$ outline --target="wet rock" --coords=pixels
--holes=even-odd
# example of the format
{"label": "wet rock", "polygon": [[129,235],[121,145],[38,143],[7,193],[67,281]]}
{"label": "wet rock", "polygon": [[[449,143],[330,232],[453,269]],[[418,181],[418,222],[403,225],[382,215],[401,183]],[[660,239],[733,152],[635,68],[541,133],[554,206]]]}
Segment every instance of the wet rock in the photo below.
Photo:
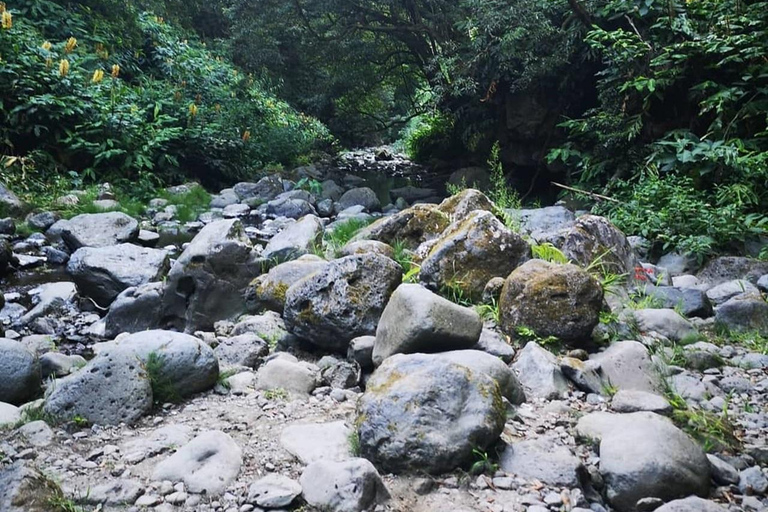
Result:
{"label": "wet rock", "polygon": [[529,246],[520,236],[510,230],[489,211],[476,211],[470,213],[460,221],[450,225],[437,240],[421,264],[420,280],[433,289],[440,289],[448,287],[460,290],[466,296],[472,300],[480,300],[485,287],[489,280],[495,277],[505,277],[523,261],[529,257]]}
{"label": "wet rock", "polygon": [[152,474],[152,479],[156,481],[168,480],[172,482],[183,482],[188,491],[194,493],[205,493],[210,496],[221,495],[236,478],[242,464],[242,451],[232,438],[224,432],[214,430],[201,433],[187,444],[182,447],[174,454],[157,465]]}
{"label": "wet rock", "polygon": [[312,248],[320,243],[322,238],[324,229],[322,221],[317,217],[313,215],[308,215],[293,223],[272,238],[267,245],[261,255],[264,258],[269,260],[284,261],[297,258],[311,251]]}
{"label": "wet rock", "polygon": [[579,487],[581,479],[586,471],[579,460],[568,447],[564,446],[553,436],[544,436],[536,439],[517,442],[508,445],[500,457],[500,465],[501,469],[527,481],[537,480],[547,485],[559,487]]}
{"label": "wet rock", "polygon": [[301,494],[302,488],[299,483],[285,476],[276,474],[270,474],[256,481],[249,487],[247,501],[261,507],[272,509],[286,507],[291,504],[296,497]]}
{"label": "wet rock", "polygon": [[82,295],[90,297],[104,308],[112,303],[119,294],[126,289],[161,280],[168,270],[170,264],[169,255],[165,250],[144,248],[131,244],[122,244],[114,246],[96,248],[85,247],[78,250],[71,256],[67,268]]}
{"label": "wet rock", "polygon": [[306,465],[319,461],[341,461],[351,458],[350,438],[352,431],[346,427],[343,421],[336,422],[299,424],[293,424],[283,429],[280,438],[280,443],[284,449],[297,458],[302,464]]}
{"label": "wet rock", "polygon": [[703,496],[707,495],[710,483],[709,463],[702,449],[668,419],[652,413],[640,412],[620,415],[598,412],[580,418],[576,428],[581,437],[599,440],[600,471],[605,479],[609,501],[618,511],[632,511],[640,498],[654,497],[667,501],[693,494]]}
{"label": "wet rock", "polygon": [[386,304],[396,287],[400,284],[402,269],[396,262],[375,253],[345,257],[331,262],[323,269],[292,285],[286,292],[284,317],[289,330],[298,336],[320,347],[346,352],[350,340],[359,336],[373,334]]}
{"label": "wet rock", "polygon": [[162,282],[146,283],[136,287],[127,288],[120,293],[111,304],[108,312],[104,319],[105,327],[105,336],[112,339],[122,332],[133,333],[160,327],[162,322],[162,307],[163,295],[165,288]]}
{"label": "wet rock", "polygon": [[603,292],[597,280],[585,271],[574,265],[560,265],[539,260],[530,260],[519,267],[509,275],[503,287],[499,305],[502,328],[507,335],[514,336],[518,327],[526,327],[532,329],[541,337],[554,336],[565,342],[574,343],[584,343],[590,339],[592,331],[599,321],[599,313],[602,308]]}
{"label": "wet rock", "polygon": [[207,225],[190,243],[172,267],[168,275],[163,301],[163,314],[187,332],[209,329],[216,321],[233,317],[244,312],[245,308],[243,293],[247,285],[261,270],[252,253],[251,244],[238,220],[220,220]]}
{"label": "wet rock", "polygon": [[482,322],[479,316],[474,310],[457,305],[416,284],[402,284],[393,293],[382,314],[376,330],[376,341],[373,352],[373,363],[379,364],[391,355],[398,353],[433,352],[471,348],[479,339],[482,328]]}
{"label": "wet rock", "polygon": [[40,391],[42,377],[40,363],[36,355],[19,342],[4,338],[0,338],[0,401],[16,405],[21,404],[35,397]]}
{"label": "wet rock", "polygon": [[309,505],[331,512],[363,512],[389,499],[389,494],[375,467],[368,460],[357,458],[342,462],[318,461],[311,464],[303,471],[300,479],[302,491],[302,495]]}
{"label": "wet rock", "polygon": [[472,449],[483,450],[496,440],[503,429],[505,414],[498,384],[485,374],[472,372],[469,368],[432,355],[416,354],[397,354],[387,359],[368,380],[367,389],[357,406],[361,454],[386,471],[397,472],[408,470],[419,470],[434,474],[449,471],[472,460]]}
{"label": "wet rock", "polygon": [[368,212],[379,211],[381,208],[381,204],[375,192],[369,188],[364,187],[350,189],[346,192],[336,201],[335,208],[336,212],[338,213],[350,207],[357,206],[363,206]]}
{"label": "wet rock", "polygon": [[518,354],[512,367],[519,381],[525,390],[527,396],[545,399],[554,399],[559,398],[569,390],[568,383],[560,368],[556,358],[552,353],[533,342],[529,342]]}
{"label": "wet rock", "polygon": [[688,320],[679,315],[676,311],[669,309],[643,309],[635,310],[633,314],[638,327],[642,333],[652,332],[656,332],[674,341],[679,341],[689,336],[697,335],[697,331]]}
{"label": "wet rock", "polygon": [[124,243],[131,243],[137,240],[139,229],[138,222],[134,219],[121,212],[108,212],[110,213],[82,214],[67,220],[59,220],[48,230],[60,233],[61,238],[71,250],[75,251],[83,247],[106,247]]}
{"label": "wet rock", "polygon": [[47,413],[66,420],[78,416],[94,424],[105,425],[130,424],[136,421],[152,408],[152,390],[148,376],[135,356],[124,352],[117,351],[112,353],[99,354],[78,372],[57,381],[50,389],[46,397],[44,408]]}
{"label": "wet rock", "polygon": [[284,308],[286,292],[291,286],[305,277],[326,268],[328,262],[318,256],[306,255],[295,260],[282,263],[274,267],[267,273],[257,277],[247,287],[244,297],[246,305],[248,311],[257,311],[261,308],[265,308],[282,313]]}
{"label": "wet rock", "polygon": [[637,390],[652,393],[658,393],[661,388],[659,373],[651,359],[647,349],[641,343],[634,341],[623,341],[611,344],[604,352],[593,355],[592,358],[599,363],[602,370],[612,386],[620,390]]}
{"label": "wet rock", "polygon": [[0,275],[2,275],[10,265],[14,265],[18,262],[13,254],[12,249],[10,245],[6,240],[0,239]]}

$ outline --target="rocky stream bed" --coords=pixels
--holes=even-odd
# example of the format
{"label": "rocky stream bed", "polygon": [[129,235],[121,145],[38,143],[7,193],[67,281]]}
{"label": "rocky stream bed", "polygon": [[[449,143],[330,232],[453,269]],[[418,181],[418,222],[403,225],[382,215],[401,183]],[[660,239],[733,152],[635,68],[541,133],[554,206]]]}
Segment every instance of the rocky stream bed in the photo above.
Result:
{"label": "rocky stream bed", "polygon": [[[444,176],[424,181],[411,163],[383,152],[303,168],[220,191],[194,221],[181,222],[165,199],[153,200],[140,220],[118,212],[85,214],[63,221],[51,212],[33,212],[25,220],[40,232],[25,236],[13,234],[24,216],[0,221],[1,312],[0,365],[0,506],[2,512],[91,510],[244,512],[269,510],[366,511],[615,511],[668,512],[768,510],[768,262],[740,257],[719,257],[701,267],[692,259],[671,253],[650,264],[645,240],[622,233],[605,219],[556,206],[503,212],[477,189],[444,198]],[[351,222],[360,228],[348,242],[333,244]],[[99,200],[106,207],[114,199],[106,186]],[[171,188],[169,194],[188,194],[192,184]],[[4,190],[3,203],[15,208],[12,194]]]}

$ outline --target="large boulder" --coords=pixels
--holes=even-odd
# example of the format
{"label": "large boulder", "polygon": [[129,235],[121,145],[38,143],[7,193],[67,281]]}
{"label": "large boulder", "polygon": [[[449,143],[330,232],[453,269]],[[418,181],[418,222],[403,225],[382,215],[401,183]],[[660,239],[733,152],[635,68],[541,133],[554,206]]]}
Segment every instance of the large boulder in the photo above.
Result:
{"label": "large boulder", "polygon": [[478,350],[456,350],[434,354],[438,358],[470,368],[472,372],[485,374],[495,380],[503,397],[516,406],[526,401],[525,391],[510,367],[495,356]]}
{"label": "large boulder", "polygon": [[546,242],[554,235],[559,232],[571,228],[575,223],[575,214],[563,206],[551,206],[549,207],[517,210],[512,212],[513,216],[519,219],[522,231],[527,234],[532,238],[540,242]]}
{"label": "large boulder", "polygon": [[727,256],[729,257],[719,257],[709,261],[705,267],[701,269],[697,275],[700,281],[710,283],[716,285],[729,281],[739,279],[743,279],[754,284],[762,276],[768,273],[768,261],[764,261],[751,258],[743,257]]}
{"label": "large boulder", "polygon": [[762,298],[759,293],[748,293],[730,299],[716,309],[715,320],[717,324],[730,330],[737,332],[757,332],[764,336],[768,336],[768,302]]}
{"label": "large boulder", "polygon": [[129,288],[120,293],[112,303],[104,319],[105,327],[105,337],[114,338],[119,334],[124,332],[131,333],[143,331],[160,327],[162,322],[162,305],[164,286],[163,282],[155,282]]}
{"label": "large boulder", "polygon": [[659,368],[653,363],[647,348],[640,342],[627,340],[611,344],[606,350],[592,356],[591,359],[599,364],[603,374],[609,381],[610,385],[620,390],[634,390],[657,393],[663,388]]}
{"label": "large boulder", "polygon": [[592,215],[585,215],[578,218],[574,226],[562,233],[562,239],[557,241],[556,245],[561,249],[565,256],[574,262],[586,267],[592,264],[596,264],[605,272],[631,275],[639,264],[635,254],[625,235],[605,218]]}
{"label": "large boulder", "polygon": [[434,289],[448,288],[459,291],[471,300],[477,301],[481,299],[486,285],[492,277],[505,277],[523,261],[529,257],[530,250],[528,244],[518,235],[510,230],[489,211],[474,211],[449,227],[439,238],[421,264],[420,280]]}
{"label": "large boulder", "polygon": [[450,223],[449,216],[431,205],[416,205],[391,215],[380,219],[359,231],[352,240],[356,241],[372,239],[392,245],[397,242],[401,243],[407,248],[413,250],[426,241],[434,239],[447,228]]}
{"label": "large boulder", "polygon": [[91,423],[103,425],[132,424],[151,409],[153,401],[153,394],[150,380],[140,361],[132,354],[120,351],[115,351],[98,355],[79,371],[55,382],[50,388],[45,400],[44,410],[55,417],[68,420],[76,416],[83,418]]}
{"label": "large boulder", "polygon": [[243,293],[247,285],[261,270],[252,251],[251,244],[239,220],[218,220],[209,224],[193,239],[172,267],[168,275],[166,288],[163,299],[163,315],[173,321],[177,327],[188,332],[210,329],[216,321],[237,316],[245,311]]}
{"label": "large boulder", "polygon": [[387,472],[420,471],[436,474],[448,471],[471,461],[473,449],[483,450],[498,439],[505,422],[505,411],[498,383],[482,372],[473,372],[469,367],[451,362],[436,355],[418,354],[397,354],[387,359],[368,380],[366,391],[358,403],[357,419],[361,454]]}
{"label": "large boulder", "polygon": [[543,337],[554,336],[566,343],[582,343],[590,340],[592,331],[599,321],[599,316],[603,302],[603,293],[600,283],[583,269],[571,264],[560,265],[539,260],[530,260],[519,267],[508,276],[502,289],[499,305],[502,329],[509,335],[514,336],[518,327],[526,327],[535,331],[537,335]]}
{"label": "large boulder", "polygon": [[484,194],[478,190],[474,189],[465,189],[459,193],[446,199],[438,206],[438,210],[444,213],[453,221],[461,221],[472,212],[480,210],[490,212],[494,212],[496,207],[490,199]]}
{"label": "large boulder", "polygon": [[581,418],[575,428],[580,436],[599,442],[600,470],[605,480],[607,498],[618,511],[635,511],[638,500],[652,497],[667,501],[692,495],[707,496],[710,484],[710,466],[707,458],[701,447],[664,417],[653,413],[641,412],[626,414],[614,414],[602,412],[595,412]]}
{"label": "large boulder", "polygon": [[130,243],[138,241],[139,227],[137,220],[121,212],[110,212],[94,214],[82,214],[67,220],[60,220],[51,227],[50,231],[60,234],[61,238],[72,251],[85,247],[106,247],[124,243]]}
{"label": "large boulder", "polygon": [[376,340],[373,352],[373,362],[378,365],[386,358],[396,353],[435,352],[470,348],[478,342],[482,329],[482,320],[474,310],[457,305],[416,284],[402,284],[393,293],[381,316],[376,332]]}
{"label": "large boulder", "polygon": [[328,512],[361,512],[372,509],[378,504],[385,502],[390,497],[379,474],[374,466],[366,459],[357,458],[339,462],[329,461],[318,461],[311,464],[303,471],[300,480],[302,491],[302,495],[309,505]]}
{"label": "large boulder", "polygon": [[371,212],[376,211],[381,209],[381,204],[376,194],[372,189],[365,187],[353,188],[344,193],[335,204],[335,209],[337,213],[354,206],[363,206],[367,211]]}
{"label": "large boulder", "polygon": [[131,244],[121,244],[107,247],[84,247],[76,251],[70,258],[67,269],[76,284],[81,295],[89,297],[102,307],[108,307],[121,292],[129,288],[161,280],[168,271],[170,264],[169,254],[165,250],[146,248]]}
{"label": "large boulder", "polygon": [[320,347],[346,352],[350,340],[356,337],[374,333],[380,317],[391,295],[400,283],[403,269],[394,261],[382,256],[370,253],[345,257],[331,262],[323,269],[297,282],[287,290],[284,311],[286,324],[293,333]]}
{"label": "large boulder", "polygon": [[204,493],[210,496],[216,496],[224,493],[228,486],[237,478],[242,464],[242,451],[235,441],[226,433],[214,430],[204,432],[182,447],[174,454],[157,465],[152,474],[152,480],[159,481],[183,482],[187,490],[193,493]]}
{"label": "large boulder", "polygon": [[321,220],[317,217],[313,215],[308,215],[291,224],[272,238],[268,243],[261,255],[264,258],[269,260],[284,261],[294,259],[311,251],[313,247],[321,243],[324,228]]}
{"label": "large boulder", "polygon": [[143,364],[146,368],[153,367],[154,377],[172,387],[179,396],[186,396],[209,389],[214,386],[218,378],[219,366],[213,351],[210,347],[195,337],[178,332],[159,330],[151,330],[135,333],[108,344],[103,350],[105,353],[120,352]]}
{"label": "large boulder", "polygon": [[247,287],[244,295],[247,311],[255,312],[263,308],[282,313],[284,308],[286,292],[294,284],[302,279],[323,269],[329,264],[326,260],[314,255],[304,255],[295,260],[282,263],[270,269],[268,273],[256,277]]}
{"label": "large boulder", "polygon": [[4,338],[0,338],[0,402],[4,402],[17,405],[25,402],[35,397],[40,391],[42,376],[40,362],[36,355],[19,342]]}

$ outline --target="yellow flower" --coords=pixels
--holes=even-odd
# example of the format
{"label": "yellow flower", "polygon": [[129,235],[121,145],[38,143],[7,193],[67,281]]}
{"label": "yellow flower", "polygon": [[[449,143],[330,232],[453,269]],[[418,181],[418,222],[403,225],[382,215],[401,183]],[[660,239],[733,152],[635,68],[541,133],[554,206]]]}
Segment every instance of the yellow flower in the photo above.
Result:
{"label": "yellow flower", "polygon": [[73,37],[70,37],[67,41],[64,49],[65,53],[70,53],[74,50],[77,45],[77,39]]}
{"label": "yellow flower", "polygon": [[243,134],[242,138],[243,142],[247,142],[250,138],[251,137],[251,133],[250,130],[246,130]]}
{"label": "yellow flower", "polygon": [[2,14],[1,18],[2,28],[4,29],[8,29],[12,28],[12,16],[10,12],[8,11],[3,11]]}
{"label": "yellow flower", "polygon": [[52,47],[52,43],[48,42],[50,41],[46,41],[41,45],[42,49],[46,51],[50,51]]}
{"label": "yellow flower", "polygon": [[0,13],[2,13],[6,11],[6,6],[5,2],[0,2]]}
{"label": "yellow flower", "polygon": [[111,77],[114,78],[118,78],[118,77],[120,73],[120,67],[118,64],[114,64],[112,67],[111,72]]}
{"label": "yellow flower", "polygon": [[59,73],[61,77],[65,77],[68,75],[70,67],[68,60],[61,60],[59,64]]}
{"label": "yellow flower", "polygon": [[196,104],[192,103],[189,107],[189,112],[190,116],[194,117],[196,116],[198,112],[198,108]]}
{"label": "yellow flower", "polygon": [[100,69],[93,72],[92,81],[95,85],[99,83],[103,80],[104,76],[104,71]]}

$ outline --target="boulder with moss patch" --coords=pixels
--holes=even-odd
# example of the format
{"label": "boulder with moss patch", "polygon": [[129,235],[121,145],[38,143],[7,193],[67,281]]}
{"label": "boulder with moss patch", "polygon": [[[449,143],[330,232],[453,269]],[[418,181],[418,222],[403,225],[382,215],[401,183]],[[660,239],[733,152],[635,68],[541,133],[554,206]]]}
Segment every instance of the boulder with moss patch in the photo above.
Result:
{"label": "boulder with moss patch", "polygon": [[260,275],[249,284],[245,291],[245,302],[247,311],[255,312],[263,308],[282,313],[288,288],[300,280],[325,268],[329,263],[316,255],[304,255],[298,259],[280,264],[270,269],[268,273]]}
{"label": "boulder with moss patch", "polygon": [[634,270],[639,264],[635,253],[625,235],[609,221],[605,218],[593,215],[585,215],[578,218],[574,226],[558,235],[555,245],[559,247],[565,256],[573,262],[586,267],[590,265],[596,266],[605,273],[633,275]]}
{"label": "boulder with moss patch", "polygon": [[469,188],[462,191],[446,199],[438,206],[438,210],[445,214],[454,221],[459,221],[463,219],[472,212],[479,210],[490,212],[494,212],[496,207],[492,201],[484,194],[478,190]]}
{"label": "boulder with moss patch", "polygon": [[352,241],[369,240],[377,240],[392,245],[396,243],[402,243],[408,249],[415,249],[423,242],[434,239],[447,228],[450,223],[450,217],[432,205],[416,205],[393,215],[380,219],[359,231]]}

